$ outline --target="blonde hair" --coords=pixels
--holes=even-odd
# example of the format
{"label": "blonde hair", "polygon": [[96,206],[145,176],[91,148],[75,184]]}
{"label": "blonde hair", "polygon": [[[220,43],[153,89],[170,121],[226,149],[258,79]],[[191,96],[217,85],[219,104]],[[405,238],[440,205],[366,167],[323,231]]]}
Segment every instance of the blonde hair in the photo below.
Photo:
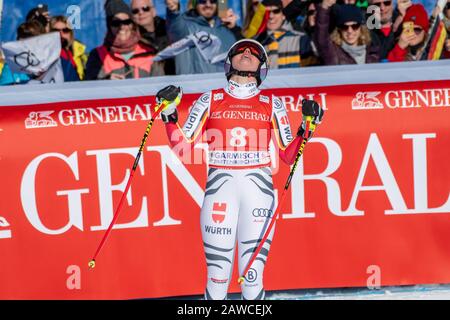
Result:
{"label": "blonde hair", "polygon": [[[357,45],[364,45],[369,46],[371,42],[370,32],[366,26],[361,24],[360,29],[360,35],[357,42]],[[341,46],[344,41],[344,40],[340,31],[338,28],[335,28],[332,33],[331,32],[330,38],[337,46]]]}

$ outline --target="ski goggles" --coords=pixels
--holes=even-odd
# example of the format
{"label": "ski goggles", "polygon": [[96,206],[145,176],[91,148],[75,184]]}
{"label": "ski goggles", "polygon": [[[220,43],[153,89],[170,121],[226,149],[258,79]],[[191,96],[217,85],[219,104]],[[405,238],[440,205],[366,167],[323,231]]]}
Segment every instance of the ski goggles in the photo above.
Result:
{"label": "ski goggles", "polygon": [[261,62],[264,62],[266,58],[265,57],[264,52],[262,52],[260,47],[258,45],[248,42],[244,42],[239,44],[234,47],[231,53],[231,56],[235,56],[235,55],[244,53],[248,48],[250,52],[250,53],[254,56],[258,58]]}

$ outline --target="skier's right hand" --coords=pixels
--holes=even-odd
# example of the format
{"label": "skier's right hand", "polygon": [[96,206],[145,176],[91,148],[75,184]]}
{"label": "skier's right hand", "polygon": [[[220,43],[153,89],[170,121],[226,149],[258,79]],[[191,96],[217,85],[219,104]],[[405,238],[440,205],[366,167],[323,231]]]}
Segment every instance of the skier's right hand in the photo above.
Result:
{"label": "skier's right hand", "polygon": [[176,108],[181,101],[182,93],[182,88],[170,85],[158,91],[156,95],[156,101],[158,105],[163,104],[162,108],[162,115],[168,117],[176,112]]}

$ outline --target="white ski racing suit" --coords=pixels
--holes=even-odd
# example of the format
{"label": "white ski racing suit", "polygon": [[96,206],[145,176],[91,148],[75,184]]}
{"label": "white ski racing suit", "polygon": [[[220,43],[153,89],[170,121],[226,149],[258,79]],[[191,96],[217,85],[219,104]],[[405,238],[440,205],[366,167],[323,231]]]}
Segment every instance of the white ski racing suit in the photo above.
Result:
{"label": "white ski racing suit", "polygon": [[[200,221],[207,268],[207,284],[205,292],[205,299],[226,299],[231,278],[236,246],[239,272],[243,272],[253,252],[261,241],[275,211],[275,197],[273,187],[269,143],[272,138],[278,147],[280,158],[287,164],[292,164],[303,139],[299,137],[293,138],[286,109],[281,100],[274,96],[264,96],[258,89],[256,83],[241,84],[229,80],[226,88],[211,91],[203,94],[194,104],[183,127],[176,123],[170,122],[166,124],[167,133],[174,150],[181,145],[189,144],[190,149],[202,137],[208,141],[208,161],[209,167],[204,199],[200,215]],[[275,227],[249,270],[241,287],[243,299],[264,299],[263,273]]]}

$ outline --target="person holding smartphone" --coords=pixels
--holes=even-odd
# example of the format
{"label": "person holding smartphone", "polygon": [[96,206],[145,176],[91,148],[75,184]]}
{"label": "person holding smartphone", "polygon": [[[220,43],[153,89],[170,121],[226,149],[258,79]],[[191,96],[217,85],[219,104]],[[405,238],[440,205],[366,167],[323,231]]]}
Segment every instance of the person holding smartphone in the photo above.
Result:
{"label": "person holding smartphone", "polygon": [[409,6],[405,13],[402,22],[402,31],[394,48],[389,52],[388,57],[389,62],[414,61],[422,59],[422,60],[426,60],[426,55],[423,55],[424,45],[429,28],[429,17],[423,5],[419,4],[414,4]]}

